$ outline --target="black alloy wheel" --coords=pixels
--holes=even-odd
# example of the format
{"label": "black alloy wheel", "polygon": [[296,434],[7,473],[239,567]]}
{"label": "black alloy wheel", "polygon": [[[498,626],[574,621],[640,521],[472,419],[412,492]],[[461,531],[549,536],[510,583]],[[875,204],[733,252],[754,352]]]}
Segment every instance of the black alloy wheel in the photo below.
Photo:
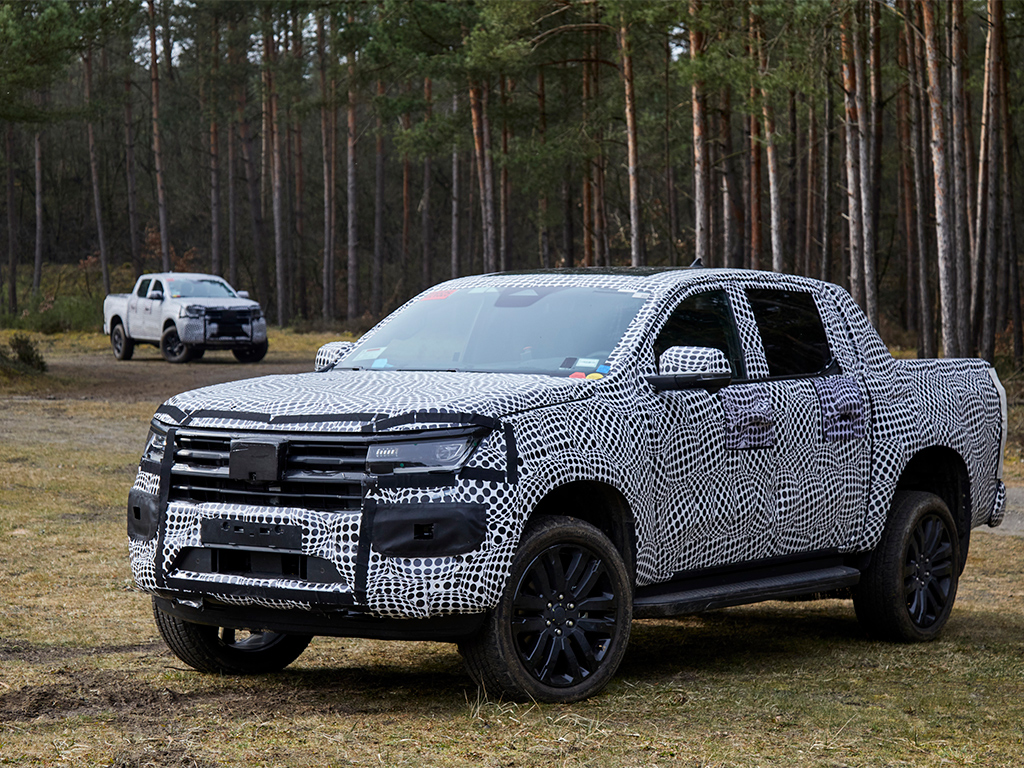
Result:
{"label": "black alloy wheel", "polygon": [[181,340],[175,327],[171,325],[163,332],[160,342],[160,349],[162,354],[167,361],[171,363],[186,363],[191,357],[191,351],[188,345]]}
{"label": "black alloy wheel", "polygon": [[597,694],[613,677],[626,651],[632,617],[632,585],[620,554],[602,532],[590,524],[568,517],[549,517],[528,524],[513,562],[505,591],[481,632],[458,646],[469,671],[489,696],[503,696],[522,701],[572,702]]}
{"label": "black alloy wheel", "polygon": [[879,543],[854,592],[854,605],[858,619],[869,632],[884,639],[907,642],[927,641],[937,637],[949,618],[955,600],[961,561],[960,553],[961,541],[953,517],[944,501],[936,495],[920,491],[900,491],[894,495],[889,518]]}

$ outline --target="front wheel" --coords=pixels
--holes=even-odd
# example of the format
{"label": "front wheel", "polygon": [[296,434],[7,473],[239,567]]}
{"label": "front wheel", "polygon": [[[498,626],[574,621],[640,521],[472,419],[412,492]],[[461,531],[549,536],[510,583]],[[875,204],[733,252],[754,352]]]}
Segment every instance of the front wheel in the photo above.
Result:
{"label": "front wheel", "polygon": [[110,340],[113,354],[117,360],[126,361],[132,359],[134,348],[134,341],[128,337],[124,329],[123,324],[117,323],[112,329],[110,333]]}
{"label": "front wheel", "polygon": [[268,350],[268,341],[263,342],[249,347],[232,349],[232,352],[238,361],[244,363],[256,363],[263,359]]}
{"label": "front wheel", "polygon": [[163,332],[160,342],[160,349],[163,356],[169,363],[184,363],[191,359],[191,348],[181,340],[175,327],[171,325]]}
{"label": "front wheel", "polygon": [[488,696],[503,696],[522,701],[569,702],[581,700],[599,692],[613,677],[623,657],[629,639],[632,616],[632,586],[621,555],[603,533],[590,524],[567,517],[549,517],[529,525],[520,542],[504,593],[480,633],[458,645],[471,675],[483,688]]}
{"label": "front wheel", "polygon": [[945,502],[934,494],[917,491],[895,493],[889,519],[871,562],[854,591],[854,605],[858,619],[868,631],[885,639],[906,642],[926,641],[935,638],[947,622],[955,600],[960,569],[959,538],[953,518]]}
{"label": "front wheel", "polygon": [[312,639],[312,635],[297,635],[260,631],[252,631],[203,625],[188,622],[161,611],[154,598],[153,605],[154,618],[161,635],[170,649],[182,661],[200,672],[238,675],[272,673],[281,670],[300,656]]}

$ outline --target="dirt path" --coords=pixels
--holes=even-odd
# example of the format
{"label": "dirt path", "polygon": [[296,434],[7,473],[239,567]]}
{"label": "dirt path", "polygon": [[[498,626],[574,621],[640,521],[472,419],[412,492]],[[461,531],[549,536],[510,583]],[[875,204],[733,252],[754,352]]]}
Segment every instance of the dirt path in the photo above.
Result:
{"label": "dirt path", "polygon": [[182,391],[224,382],[273,374],[307,372],[312,370],[315,350],[272,351],[261,363],[245,364],[237,362],[230,352],[207,352],[202,359],[184,364],[172,365],[163,360],[155,348],[138,347],[132,360],[119,362],[107,351],[57,352],[46,355],[51,383],[38,394],[46,397],[99,400],[118,402],[161,401]]}

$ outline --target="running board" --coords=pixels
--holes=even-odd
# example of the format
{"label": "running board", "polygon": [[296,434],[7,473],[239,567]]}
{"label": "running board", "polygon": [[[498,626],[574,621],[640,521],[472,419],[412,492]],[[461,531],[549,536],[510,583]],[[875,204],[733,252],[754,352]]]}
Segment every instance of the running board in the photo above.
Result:
{"label": "running board", "polygon": [[861,572],[857,569],[847,566],[836,566],[784,575],[772,576],[731,583],[665,592],[665,585],[659,585],[659,594],[647,594],[641,589],[633,600],[633,618],[655,618],[697,613],[712,609],[804,595],[829,591],[858,584]]}

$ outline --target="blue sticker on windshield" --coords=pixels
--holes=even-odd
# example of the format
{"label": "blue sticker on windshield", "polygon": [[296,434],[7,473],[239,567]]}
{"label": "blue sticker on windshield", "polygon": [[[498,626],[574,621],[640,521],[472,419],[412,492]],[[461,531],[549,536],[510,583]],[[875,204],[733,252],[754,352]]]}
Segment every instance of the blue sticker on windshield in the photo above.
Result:
{"label": "blue sticker on windshield", "polygon": [[601,364],[596,370],[597,373],[602,374],[607,374],[610,370],[610,366],[606,364]]}
{"label": "blue sticker on windshield", "polygon": [[378,358],[374,360],[371,367],[374,369],[379,369],[384,368],[387,364],[387,358]]}

